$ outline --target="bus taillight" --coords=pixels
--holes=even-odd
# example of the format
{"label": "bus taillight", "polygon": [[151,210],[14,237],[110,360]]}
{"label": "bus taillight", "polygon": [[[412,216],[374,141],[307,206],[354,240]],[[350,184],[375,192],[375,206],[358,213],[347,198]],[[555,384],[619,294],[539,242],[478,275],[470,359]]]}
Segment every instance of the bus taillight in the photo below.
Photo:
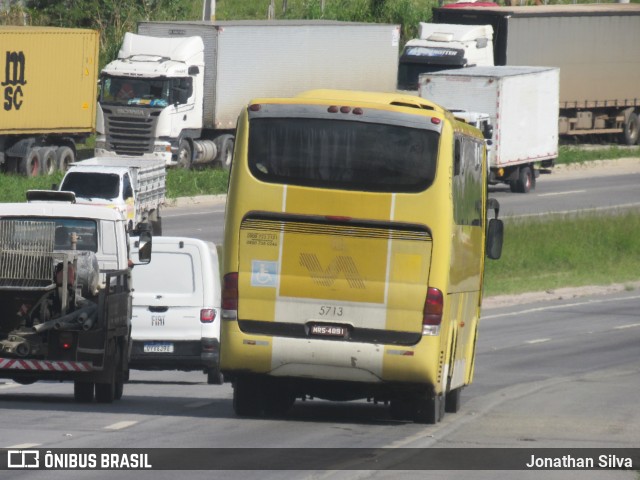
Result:
{"label": "bus taillight", "polygon": [[232,272],[224,275],[222,294],[222,318],[228,320],[233,320],[237,319],[238,301],[238,272]]}
{"label": "bus taillight", "polygon": [[423,311],[422,334],[425,335],[434,336],[439,334],[443,311],[443,293],[438,289],[430,286],[428,289]]}

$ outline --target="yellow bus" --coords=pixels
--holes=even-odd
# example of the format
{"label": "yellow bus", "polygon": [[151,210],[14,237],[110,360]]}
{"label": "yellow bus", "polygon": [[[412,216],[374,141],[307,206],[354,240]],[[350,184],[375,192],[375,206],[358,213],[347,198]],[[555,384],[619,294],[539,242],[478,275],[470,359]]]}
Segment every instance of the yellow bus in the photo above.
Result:
{"label": "yellow bus", "polygon": [[[499,258],[503,231],[496,200],[487,201],[485,148],[482,133],[426,99],[405,95],[316,89],[291,98],[254,99],[240,115],[229,183],[225,221],[221,342],[221,369],[233,386],[233,407],[238,416],[284,414],[298,398],[312,397],[338,401],[364,398],[389,403],[392,418],[435,424],[446,411],[459,410],[461,389],[472,381],[477,327],[480,313],[484,257]],[[487,219],[487,208],[495,210],[495,218]]]}

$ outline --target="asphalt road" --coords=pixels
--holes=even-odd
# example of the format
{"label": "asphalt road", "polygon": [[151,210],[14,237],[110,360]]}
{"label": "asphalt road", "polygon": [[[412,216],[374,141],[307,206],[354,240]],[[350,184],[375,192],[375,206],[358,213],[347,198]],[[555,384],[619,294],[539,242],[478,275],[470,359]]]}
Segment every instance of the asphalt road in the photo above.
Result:
{"label": "asphalt road", "polygon": [[[126,448],[135,449],[161,447],[200,448],[221,447],[322,448],[465,448],[472,447],[561,448],[627,448],[640,446],[640,409],[636,406],[640,393],[640,320],[637,313],[640,296],[639,292],[624,292],[602,297],[485,309],[480,326],[474,383],[463,392],[461,412],[446,415],[440,424],[429,426],[391,420],[386,407],[361,401],[342,403],[315,400],[296,403],[286,419],[238,419],[233,415],[230,385],[209,386],[200,372],[132,372],[132,381],[126,385],[123,399],[111,405],[75,404],[71,384],[42,382],[27,386],[0,381],[0,448]],[[616,471],[548,472],[519,471],[467,472],[462,471],[434,472],[360,471],[312,472],[182,472],[181,478],[287,478],[433,478],[456,479],[461,478],[636,479],[636,472]],[[47,472],[3,472],[2,478],[69,478],[72,472],[51,471]],[[175,474],[168,471],[137,472],[135,478],[173,479]],[[121,478],[112,472],[77,472],[77,478]],[[352,460],[358,468],[371,469],[373,465],[356,457]]]}

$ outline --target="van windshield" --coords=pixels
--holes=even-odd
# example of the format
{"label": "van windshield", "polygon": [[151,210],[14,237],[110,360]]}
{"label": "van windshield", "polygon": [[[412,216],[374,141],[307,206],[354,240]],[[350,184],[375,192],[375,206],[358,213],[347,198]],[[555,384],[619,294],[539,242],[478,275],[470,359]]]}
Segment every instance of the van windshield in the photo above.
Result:
{"label": "van windshield", "polygon": [[422,192],[431,185],[435,176],[439,136],[436,131],[399,125],[318,118],[303,118],[264,117],[250,119],[248,159],[250,170],[261,181],[324,188],[378,192]]}

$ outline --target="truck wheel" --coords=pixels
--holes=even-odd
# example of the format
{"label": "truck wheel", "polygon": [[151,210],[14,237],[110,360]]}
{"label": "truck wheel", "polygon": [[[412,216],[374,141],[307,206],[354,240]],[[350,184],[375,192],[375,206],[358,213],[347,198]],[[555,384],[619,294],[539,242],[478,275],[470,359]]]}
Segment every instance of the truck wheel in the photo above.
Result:
{"label": "truck wheel", "polygon": [[33,177],[38,176],[41,168],[40,148],[32,148],[28,150],[28,151],[26,156],[22,158],[21,163],[21,169],[22,173],[28,177]]}
{"label": "truck wheel", "polygon": [[533,172],[530,167],[524,166],[519,169],[519,176],[517,182],[517,192],[522,193],[528,193],[535,188],[535,178]]}
{"label": "truck wheel", "polygon": [[162,219],[161,217],[157,217],[157,219],[151,221],[152,235],[155,236],[162,236]]}
{"label": "truck wheel", "polygon": [[43,175],[52,175],[57,171],[58,167],[56,153],[56,149],[53,147],[49,147],[41,150],[41,169],[40,173]]}
{"label": "truck wheel", "polygon": [[182,139],[180,142],[177,157],[178,168],[190,169],[192,166],[192,151],[190,143],[186,140]]}
{"label": "truck wheel", "polygon": [[73,149],[67,146],[60,146],[56,151],[56,158],[57,166],[58,170],[65,173],[71,163],[75,162],[75,155]]}
{"label": "truck wheel", "polygon": [[229,170],[231,166],[233,157],[234,139],[231,135],[225,135],[221,143],[220,158],[221,165],[224,170]]}
{"label": "truck wheel", "polygon": [[637,114],[634,112],[629,115],[629,116],[624,126],[624,141],[626,145],[635,145],[638,141],[640,137],[640,119]]}
{"label": "truck wheel", "polygon": [[89,403],[93,401],[94,393],[94,382],[74,381],[74,398],[76,402],[83,403]]}
{"label": "truck wheel", "polygon": [[262,406],[261,393],[259,383],[254,378],[240,377],[235,380],[233,391],[233,406],[235,413],[239,416],[258,416],[261,414]]}
{"label": "truck wheel", "polygon": [[112,378],[106,383],[95,383],[95,391],[96,401],[99,403],[112,403],[116,397],[116,388],[115,369],[112,375]]}

